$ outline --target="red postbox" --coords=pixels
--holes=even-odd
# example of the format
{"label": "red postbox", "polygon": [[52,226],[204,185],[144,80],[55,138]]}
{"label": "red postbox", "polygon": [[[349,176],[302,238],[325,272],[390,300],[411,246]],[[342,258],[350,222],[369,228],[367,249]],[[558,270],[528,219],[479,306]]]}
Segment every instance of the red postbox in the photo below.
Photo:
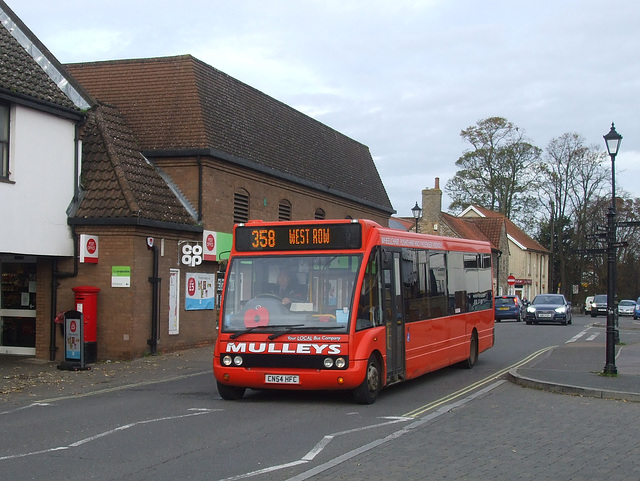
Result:
{"label": "red postbox", "polygon": [[96,362],[97,358],[97,295],[101,288],[90,286],[78,286],[72,288],[75,295],[76,310],[82,313],[84,321],[83,323],[84,363],[90,363]]}

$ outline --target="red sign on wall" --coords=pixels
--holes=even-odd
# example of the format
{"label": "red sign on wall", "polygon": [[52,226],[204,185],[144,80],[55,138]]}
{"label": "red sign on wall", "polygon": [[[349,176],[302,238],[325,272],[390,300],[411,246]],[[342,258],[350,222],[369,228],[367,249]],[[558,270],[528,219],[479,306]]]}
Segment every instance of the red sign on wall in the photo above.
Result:
{"label": "red sign on wall", "polygon": [[98,236],[85,234],[80,234],[80,263],[98,263],[99,253],[99,241]]}

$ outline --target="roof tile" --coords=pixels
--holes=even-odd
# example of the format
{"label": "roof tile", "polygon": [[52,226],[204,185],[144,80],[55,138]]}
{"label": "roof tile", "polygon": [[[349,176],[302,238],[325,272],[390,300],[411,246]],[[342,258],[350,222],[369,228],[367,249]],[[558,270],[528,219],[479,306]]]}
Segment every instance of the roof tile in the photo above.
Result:
{"label": "roof tile", "polygon": [[183,204],[184,200],[177,197],[154,166],[141,154],[136,140],[118,110],[110,105],[99,104],[90,113],[81,133],[83,141],[83,155],[82,178],[83,195],[75,217],[79,218],[142,219],[174,224],[196,225],[195,221]]}
{"label": "roof tile", "polygon": [[34,60],[31,56],[10,33],[0,21],[0,89],[11,93],[33,98],[35,100],[71,109],[78,110],[73,103]]}
{"label": "roof tile", "polygon": [[258,164],[270,170],[312,183],[320,188],[330,189],[391,213],[393,209],[367,146],[344,135],[189,55],[183,56],[71,64],[66,67],[93,97],[118,107],[139,141],[142,151],[204,149],[221,152],[229,156]]}

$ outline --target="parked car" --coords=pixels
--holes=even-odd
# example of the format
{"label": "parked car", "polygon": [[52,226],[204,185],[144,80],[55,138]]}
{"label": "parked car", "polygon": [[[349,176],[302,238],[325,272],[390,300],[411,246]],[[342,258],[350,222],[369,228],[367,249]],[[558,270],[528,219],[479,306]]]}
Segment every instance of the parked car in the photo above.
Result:
{"label": "parked car", "polygon": [[592,304],[591,309],[591,317],[597,317],[598,315],[602,315],[607,316],[607,294],[602,295],[596,295]]}
{"label": "parked car", "polygon": [[524,313],[524,306],[518,296],[512,295],[507,295],[503,296],[498,296],[494,298],[495,319],[497,323],[504,319],[514,319],[518,322],[522,321]]}
{"label": "parked car", "polygon": [[571,309],[571,305],[562,294],[538,294],[526,310],[526,324],[537,324],[540,322],[558,322],[564,325],[572,323]]}
{"label": "parked car", "polygon": [[585,315],[591,312],[591,308],[594,298],[594,296],[587,296],[585,300],[584,311],[584,313]]}
{"label": "parked car", "polygon": [[618,316],[633,316],[636,305],[636,301],[624,299],[620,301],[618,305]]}
{"label": "parked car", "polygon": [[634,313],[633,316],[634,320],[636,320],[640,318],[640,296],[636,301],[636,305],[634,309]]}

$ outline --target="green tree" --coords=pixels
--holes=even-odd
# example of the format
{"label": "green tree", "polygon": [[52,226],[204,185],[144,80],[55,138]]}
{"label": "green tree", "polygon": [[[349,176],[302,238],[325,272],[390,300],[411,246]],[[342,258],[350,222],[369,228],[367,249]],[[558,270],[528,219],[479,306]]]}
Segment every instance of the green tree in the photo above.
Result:
{"label": "green tree", "polygon": [[452,199],[449,208],[455,211],[463,209],[470,204],[476,204],[503,214],[513,221],[524,220],[529,215],[536,200],[532,193],[535,188],[535,175],[542,151],[528,141],[523,131],[503,117],[491,117],[480,121],[475,125],[461,131],[460,136],[471,144],[472,148],[466,151],[455,163],[459,170],[446,184],[445,189]]}

